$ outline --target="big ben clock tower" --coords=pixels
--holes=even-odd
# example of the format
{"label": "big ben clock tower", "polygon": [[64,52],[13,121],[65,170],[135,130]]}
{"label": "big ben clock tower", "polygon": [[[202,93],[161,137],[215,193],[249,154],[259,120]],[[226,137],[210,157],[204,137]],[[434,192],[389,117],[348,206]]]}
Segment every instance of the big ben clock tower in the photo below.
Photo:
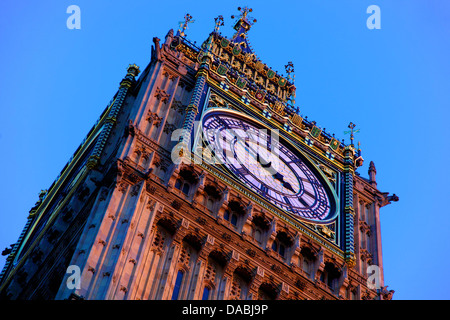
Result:
{"label": "big ben clock tower", "polygon": [[233,38],[229,39],[218,33],[224,18],[216,17],[214,30],[199,48],[189,41],[184,31],[193,18],[188,14],[176,34],[170,29],[162,44],[158,38],[153,38],[151,61],[143,71],[134,64],[129,66],[116,94],[54,183],[40,194],[39,200],[31,210],[22,234],[10,250],[6,263],[0,275],[0,298],[7,299],[223,300],[391,299],[393,294],[384,283],[380,223],[380,208],[399,198],[377,189],[375,164],[370,163],[369,178],[364,178],[355,170],[363,164],[361,152],[353,143],[354,124],[350,124],[351,142],[348,146],[303,117],[295,103],[295,89],[292,63],[286,64],[286,76],[280,75],[257,58],[250,45],[247,35],[256,20],[250,17],[251,9],[244,7],[235,21]]}

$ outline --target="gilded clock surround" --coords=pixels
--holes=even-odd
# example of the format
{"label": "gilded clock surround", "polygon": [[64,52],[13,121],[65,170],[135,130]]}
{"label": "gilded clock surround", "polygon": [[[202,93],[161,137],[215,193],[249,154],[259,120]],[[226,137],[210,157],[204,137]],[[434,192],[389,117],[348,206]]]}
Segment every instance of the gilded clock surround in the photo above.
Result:
{"label": "gilded clock surround", "polygon": [[[322,221],[319,223],[323,224],[335,219],[335,217],[339,211],[339,205],[335,205],[339,203],[339,201],[336,194],[335,194],[333,186],[329,182],[326,176],[322,172],[307,156],[301,153],[296,146],[290,144],[290,148],[294,150],[298,154],[302,154],[303,161],[306,161],[309,165],[315,169],[315,174],[319,175],[331,195],[330,195],[333,199],[334,207],[336,207],[336,214],[333,214],[333,217],[326,219],[328,221]],[[270,130],[263,122],[250,117],[240,113],[236,111],[220,109],[216,108],[214,109],[209,109],[202,115],[202,120],[209,115],[214,114],[220,114],[235,117],[241,119],[245,119],[250,123],[254,123],[259,125],[259,128],[265,128]],[[192,150],[198,150],[199,140],[198,138]],[[283,136],[280,138],[284,140]],[[306,220],[308,222],[312,222],[307,220]]]}

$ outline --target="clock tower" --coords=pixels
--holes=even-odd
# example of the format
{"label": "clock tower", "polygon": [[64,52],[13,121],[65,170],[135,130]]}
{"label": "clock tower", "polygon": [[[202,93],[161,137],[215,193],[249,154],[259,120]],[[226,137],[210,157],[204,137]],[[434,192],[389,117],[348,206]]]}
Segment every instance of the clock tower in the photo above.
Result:
{"label": "clock tower", "polygon": [[137,65],[129,65],[116,93],[98,120],[52,185],[41,192],[37,203],[30,211],[25,227],[17,242],[4,253],[9,255],[0,276],[0,298],[5,299],[232,300],[391,299],[393,294],[384,283],[380,223],[380,208],[399,198],[377,189],[375,164],[371,161],[368,178],[364,178],[355,170],[363,164],[362,151],[353,144],[354,125],[350,123],[351,143],[345,144],[302,115],[295,103],[294,67],[292,63],[286,64],[286,75],[279,74],[257,58],[249,43],[248,32],[256,21],[248,15],[253,11],[245,6],[235,20],[235,34],[229,39],[219,33],[224,18],[216,17],[214,28],[200,48],[187,39],[185,31],[192,18],[188,13],[176,34],[170,29],[163,42],[154,37],[150,63],[141,71]]}

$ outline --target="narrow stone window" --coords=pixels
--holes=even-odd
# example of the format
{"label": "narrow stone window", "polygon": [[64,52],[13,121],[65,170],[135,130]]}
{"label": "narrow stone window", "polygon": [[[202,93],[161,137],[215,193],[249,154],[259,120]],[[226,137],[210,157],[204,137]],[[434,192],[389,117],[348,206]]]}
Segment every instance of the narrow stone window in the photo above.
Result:
{"label": "narrow stone window", "polygon": [[173,292],[171,300],[177,300],[179,295],[182,282],[184,274],[181,270],[179,270],[177,276]]}

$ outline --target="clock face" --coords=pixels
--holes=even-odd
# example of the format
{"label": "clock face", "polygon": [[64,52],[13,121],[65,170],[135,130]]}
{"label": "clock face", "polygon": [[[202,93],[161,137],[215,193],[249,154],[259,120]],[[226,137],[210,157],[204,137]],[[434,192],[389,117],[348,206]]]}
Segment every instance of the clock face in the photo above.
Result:
{"label": "clock face", "polygon": [[331,190],[323,178],[319,179],[320,175],[294,148],[281,141],[276,132],[266,128],[261,124],[248,118],[233,112],[221,111],[214,111],[206,114],[203,119],[203,134],[213,153],[216,161],[224,166],[236,176],[244,184],[274,205],[302,218],[319,222],[329,221],[334,215],[335,201]]}

